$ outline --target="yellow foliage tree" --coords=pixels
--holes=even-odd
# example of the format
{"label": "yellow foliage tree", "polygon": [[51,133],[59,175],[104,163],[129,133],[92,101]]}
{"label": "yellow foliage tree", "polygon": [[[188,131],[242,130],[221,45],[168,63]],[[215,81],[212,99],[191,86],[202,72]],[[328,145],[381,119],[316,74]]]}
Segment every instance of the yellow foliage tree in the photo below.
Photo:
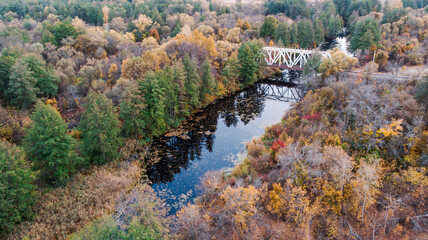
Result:
{"label": "yellow foliage tree", "polygon": [[188,37],[184,34],[178,34],[174,39],[179,43],[188,42],[197,44],[200,47],[205,48],[207,52],[210,59],[211,60],[215,59],[217,57],[218,53],[216,49],[216,45],[213,36],[206,37],[206,36],[197,29],[195,29]]}
{"label": "yellow foliage tree", "polygon": [[332,58],[324,58],[320,66],[320,70],[323,76],[325,77],[329,76],[333,76],[336,77],[336,80],[339,81],[340,74],[345,71],[352,68],[354,65],[358,63],[358,61],[355,57],[351,57],[347,56],[344,52],[340,51],[339,48],[336,48],[330,51],[331,57]]}
{"label": "yellow foliage tree", "polygon": [[220,197],[224,202],[226,210],[232,214],[235,222],[240,228],[242,231],[246,231],[248,228],[248,222],[253,215],[257,212],[256,203],[258,202],[260,193],[258,189],[254,188],[254,186],[250,185],[248,187],[244,187],[232,188],[230,186],[225,189]]}
{"label": "yellow foliage tree", "polygon": [[243,31],[244,31],[251,28],[251,25],[247,22],[249,21],[245,20],[241,28]]}
{"label": "yellow foliage tree", "polygon": [[334,213],[340,215],[341,208],[343,200],[343,196],[341,191],[340,190],[336,190],[333,186],[327,185],[327,186],[323,188],[323,193],[322,204],[329,207]]}
{"label": "yellow foliage tree", "polygon": [[235,27],[242,28],[243,24],[244,24],[242,20],[239,18],[238,19],[236,23]]}
{"label": "yellow foliage tree", "polygon": [[285,191],[279,183],[273,183],[273,190],[269,192],[270,201],[267,206],[267,209],[272,213],[280,217],[287,216],[288,221],[289,220],[297,226],[298,226],[307,221],[310,214],[311,207],[309,198],[307,197],[306,192],[303,188],[298,186],[296,187],[292,186],[291,180],[289,178],[286,184],[287,187]]}
{"label": "yellow foliage tree", "polygon": [[401,125],[403,121],[403,119],[399,119],[397,120],[393,120],[392,123],[384,127],[380,128],[377,132],[377,137],[382,137],[382,136],[386,138],[391,136],[396,137],[402,134],[401,132],[403,129]]}
{"label": "yellow foliage tree", "polygon": [[285,194],[284,190],[279,183],[273,183],[273,190],[269,192],[269,195],[270,201],[267,207],[267,208],[271,213],[275,214],[280,217],[282,217],[286,212],[286,207]]}
{"label": "yellow foliage tree", "polygon": [[150,52],[148,51],[141,56],[130,59],[124,60],[122,70],[122,77],[129,79],[137,79],[142,78],[144,74],[150,71],[156,71],[161,69],[165,65],[169,64],[170,60],[167,55],[165,51]]}
{"label": "yellow foliage tree", "polygon": [[310,203],[310,201],[306,194],[305,190],[301,187],[291,187],[290,191],[288,195],[288,199],[289,209],[287,214],[292,221],[298,226],[307,221],[311,210]]}
{"label": "yellow foliage tree", "polygon": [[119,73],[118,68],[116,64],[112,64],[109,69],[108,72],[108,80],[107,82],[110,87],[114,85],[116,80],[119,76]]}

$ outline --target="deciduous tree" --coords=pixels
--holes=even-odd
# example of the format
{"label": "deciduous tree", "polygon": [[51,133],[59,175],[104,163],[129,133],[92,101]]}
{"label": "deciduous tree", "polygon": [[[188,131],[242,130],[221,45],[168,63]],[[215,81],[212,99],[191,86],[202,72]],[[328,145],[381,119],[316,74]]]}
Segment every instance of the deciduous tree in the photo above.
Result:
{"label": "deciduous tree", "polygon": [[74,26],[68,21],[62,21],[64,22],[59,22],[54,25],[50,30],[55,39],[55,42],[54,42],[57,47],[62,46],[62,44],[61,42],[64,38],[69,37],[73,37],[73,38],[77,37],[79,33],[78,32]]}
{"label": "deciduous tree", "polygon": [[324,76],[332,76],[336,77],[336,80],[339,81],[339,77],[342,72],[351,68],[359,61],[356,58],[347,56],[346,54],[342,52],[337,48],[336,48],[331,51],[330,50],[331,56],[331,58],[324,58],[320,66],[320,71],[323,75]]}

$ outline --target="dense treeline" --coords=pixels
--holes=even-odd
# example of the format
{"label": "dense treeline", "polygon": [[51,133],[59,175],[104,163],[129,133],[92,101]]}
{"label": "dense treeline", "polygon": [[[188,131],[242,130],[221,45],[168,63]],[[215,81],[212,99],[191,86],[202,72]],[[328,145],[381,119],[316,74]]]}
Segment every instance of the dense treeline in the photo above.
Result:
{"label": "dense treeline", "polygon": [[[177,236],[188,238],[199,236],[197,232],[186,232],[186,214],[202,214],[201,209],[207,212],[207,217],[196,225],[202,234],[212,234],[213,221],[227,219],[226,228],[233,226],[234,234],[253,234],[248,229],[259,222],[246,221],[255,216],[266,217],[267,221],[280,220],[277,224],[293,223],[298,232],[309,219],[316,221],[313,230],[324,236],[341,238],[344,217],[338,218],[338,213],[353,219],[366,214],[383,214],[383,208],[373,209],[373,203],[384,204],[386,194],[399,190],[379,186],[367,204],[370,213],[361,210],[361,202],[350,202],[352,182],[364,177],[363,168],[372,169],[373,164],[392,164],[388,170],[412,184],[409,189],[398,189],[404,194],[410,194],[411,199],[424,199],[413,191],[425,187],[426,172],[420,162],[424,155],[423,127],[417,128],[412,144],[407,136],[416,123],[403,116],[422,117],[421,111],[409,95],[410,90],[391,87],[391,91],[381,89],[372,93],[374,100],[379,92],[386,94],[381,101],[393,99],[408,100],[402,109],[412,108],[395,116],[389,116],[371,130],[361,125],[363,120],[342,110],[348,106],[342,98],[357,97],[351,88],[338,91],[339,82],[312,94],[290,115],[295,121],[292,128],[285,123],[276,133],[281,134],[258,143],[261,153],[249,152],[249,158],[229,181],[218,183],[223,192],[206,192],[202,204],[212,198],[219,212],[226,208],[224,216],[207,206],[190,206],[179,213],[180,222],[171,225],[171,219],[165,219],[164,203],[144,184],[132,190],[144,170],[146,145],[152,139],[179,125],[187,116],[217,99],[251,84],[273,71],[259,67],[256,57],[261,47],[267,45],[308,48],[319,48],[325,41],[341,35],[345,26],[351,40],[351,48],[362,65],[372,59],[377,63],[368,63],[364,69],[367,84],[370,80],[369,74],[378,69],[396,74],[405,65],[419,65],[427,62],[427,0],[394,0],[384,6],[377,0],[355,0],[311,2],[292,0],[266,1],[265,8],[254,4],[220,5],[211,2],[162,0],[105,2],[80,0],[74,1],[0,0],[0,136],[0,237],[56,239],[65,237],[82,229],[72,239],[105,238],[135,239],[141,238],[166,239],[172,234],[168,226],[180,226]],[[276,176],[281,160],[275,153],[294,145],[297,152],[307,151],[312,144],[314,154],[333,152],[349,160],[352,172],[340,187],[328,181],[336,175],[323,175],[322,180],[307,174],[309,167],[296,161],[292,181]],[[335,49],[330,60],[310,59],[309,71],[320,71],[324,80],[331,76],[341,82],[343,71],[355,65],[357,60]],[[268,188],[262,188],[254,182],[245,180],[241,188],[230,188],[245,175],[267,184]],[[426,104],[426,82],[416,94],[419,101]],[[306,207],[312,211],[322,205],[325,216],[312,215],[308,218]],[[367,233],[368,219],[362,216],[358,232]],[[299,197],[302,204],[291,210],[285,207]],[[312,140],[307,133],[300,135],[301,128],[318,136],[320,141]],[[319,126],[334,133],[325,144],[325,129],[317,132]],[[386,218],[385,237],[394,226]],[[379,87],[351,82],[359,89]],[[314,98],[323,96],[331,102],[314,103]],[[261,206],[267,215],[254,215]],[[415,225],[419,215],[409,213]],[[411,226],[400,223],[405,234]],[[244,205],[243,215],[233,212]],[[384,175],[379,175],[387,184],[393,183]],[[413,203],[407,203],[411,211],[417,211]],[[345,125],[358,133],[348,133]],[[231,221],[227,214],[232,214],[236,221]],[[242,195],[246,201],[236,203]],[[367,159],[367,165],[362,165],[361,159]],[[338,120],[348,121],[343,127]],[[393,219],[403,219],[401,214]],[[130,209],[130,203],[138,203]]]}

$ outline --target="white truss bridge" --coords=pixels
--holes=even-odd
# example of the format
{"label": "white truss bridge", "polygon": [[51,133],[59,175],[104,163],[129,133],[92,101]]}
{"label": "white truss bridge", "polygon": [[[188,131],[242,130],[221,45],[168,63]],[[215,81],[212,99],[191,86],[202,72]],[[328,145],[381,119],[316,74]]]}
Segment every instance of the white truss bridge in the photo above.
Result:
{"label": "white truss bridge", "polygon": [[271,47],[263,47],[260,53],[261,57],[260,58],[260,63],[266,65],[274,67],[289,69],[302,69],[308,60],[311,55],[321,55],[322,58],[326,57],[331,58],[330,52],[325,51],[302,49],[283,48]]}

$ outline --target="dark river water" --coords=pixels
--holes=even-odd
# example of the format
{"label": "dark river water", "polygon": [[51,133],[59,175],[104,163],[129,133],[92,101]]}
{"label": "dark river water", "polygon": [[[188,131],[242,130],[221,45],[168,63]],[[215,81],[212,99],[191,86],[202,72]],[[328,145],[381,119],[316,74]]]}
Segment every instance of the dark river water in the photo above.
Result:
{"label": "dark river water", "polygon": [[212,104],[191,116],[182,126],[173,133],[155,140],[152,146],[152,154],[149,161],[155,162],[147,167],[147,174],[159,196],[165,199],[173,214],[188,202],[193,200],[198,194],[197,187],[206,172],[220,170],[228,171],[243,160],[246,156],[245,144],[254,137],[261,136],[264,132],[266,127],[280,122],[286,110],[288,110],[293,102],[299,101],[303,94],[303,90],[299,87],[282,82],[265,80],[224,99],[218,101]]}

